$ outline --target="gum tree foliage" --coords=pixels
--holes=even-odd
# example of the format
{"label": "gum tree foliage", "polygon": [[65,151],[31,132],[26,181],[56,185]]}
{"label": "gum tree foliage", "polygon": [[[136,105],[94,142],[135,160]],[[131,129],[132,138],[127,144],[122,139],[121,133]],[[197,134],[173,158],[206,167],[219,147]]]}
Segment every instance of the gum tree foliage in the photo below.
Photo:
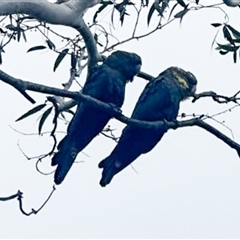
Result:
{"label": "gum tree foliage", "polygon": [[[63,84],[61,89],[34,83],[34,79],[27,81],[22,80],[21,76],[13,77],[10,72],[4,72],[0,69],[0,80],[10,85],[33,105],[15,121],[22,121],[32,115],[38,115],[38,133],[41,137],[45,134],[43,130],[46,119],[52,119],[52,131],[47,135],[53,139],[53,147],[47,152],[38,157],[36,161],[36,170],[40,171],[38,166],[42,159],[51,157],[56,149],[58,121],[63,120],[66,113],[74,114],[73,108],[76,104],[76,100],[92,104],[111,113],[113,117],[125,124],[133,124],[148,128],[157,128],[163,126],[174,129],[190,126],[201,127],[225,143],[226,147],[230,147],[240,155],[240,144],[236,142],[206,122],[208,115],[181,116],[180,121],[170,122],[158,122],[150,123],[128,118],[117,109],[110,106],[88,96],[81,94],[81,86],[71,88],[73,83],[77,82],[83,71],[88,70],[97,63],[102,61],[112,51],[128,42],[153,36],[155,32],[168,27],[172,22],[179,21],[184,24],[183,18],[190,12],[198,11],[204,8],[216,8],[223,12],[222,6],[226,4],[230,7],[239,7],[239,0],[227,0],[212,4],[207,4],[207,1],[195,0],[142,0],[136,1],[132,0],[91,0],[87,1],[79,0],[58,0],[56,4],[45,0],[16,1],[12,0],[4,1],[0,0],[0,13],[1,17],[0,34],[0,63],[4,65],[4,54],[7,54],[6,48],[9,46],[17,48],[22,41],[28,42],[28,35],[33,34],[40,34],[43,40],[41,45],[29,46],[28,54],[33,54],[37,57],[39,52],[43,50],[54,52],[56,57],[52,65],[53,72],[57,71],[64,59],[70,62],[69,80]],[[222,55],[232,54],[234,64],[239,61],[240,33],[239,26],[230,26],[229,17],[225,12],[225,21],[210,23],[217,34],[211,45]],[[221,105],[232,103],[238,106],[240,89],[232,96],[224,96],[212,91],[196,94],[192,101],[201,101],[204,97]],[[117,38],[114,25],[119,24],[124,28],[125,18],[131,18],[134,23],[131,33],[125,38]],[[26,215],[36,214],[45,204],[51,196],[55,187],[44,204],[37,210],[32,209],[29,213],[25,212],[22,206],[22,194],[20,190],[11,196],[0,198],[1,202],[17,198],[21,212]],[[59,30],[55,30],[54,25],[70,26],[76,33],[75,37],[69,37]],[[31,96],[31,90],[40,94],[47,94],[46,101],[37,103]],[[109,127],[101,134],[116,141],[117,139]],[[138,77],[151,81],[151,73],[141,72]],[[86,11],[92,11],[92,19],[86,23],[83,18]],[[142,31],[140,25],[144,21],[148,27],[146,32]],[[53,39],[61,40],[64,44],[60,46]],[[107,13],[107,22],[100,20]],[[219,36],[224,37],[222,42],[218,41]]]}

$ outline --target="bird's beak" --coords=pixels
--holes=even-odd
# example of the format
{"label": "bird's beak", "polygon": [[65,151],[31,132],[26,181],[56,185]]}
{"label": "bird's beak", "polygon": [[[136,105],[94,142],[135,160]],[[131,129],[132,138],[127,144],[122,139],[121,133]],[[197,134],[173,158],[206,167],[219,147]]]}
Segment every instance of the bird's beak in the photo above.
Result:
{"label": "bird's beak", "polygon": [[132,78],[131,80],[130,78],[130,82],[132,82],[134,78],[135,75],[137,75],[140,71],[142,64],[138,64],[136,67],[136,73],[135,74]]}
{"label": "bird's beak", "polygon": [[194,85],[191,89],[190,96],[194,95],[196,91],[196,85]]}
{"label": "bird's beak", "polygon": [[142,64],[138,64],[136,67],[137,73],[139,73],[141,68]]}

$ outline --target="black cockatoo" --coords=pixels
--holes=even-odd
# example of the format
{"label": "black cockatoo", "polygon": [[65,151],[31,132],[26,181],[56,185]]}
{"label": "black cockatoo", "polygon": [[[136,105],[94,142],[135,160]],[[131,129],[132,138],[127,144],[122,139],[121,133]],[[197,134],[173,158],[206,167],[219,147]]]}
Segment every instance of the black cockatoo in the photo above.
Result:
{"label": "black cockatoo", "polygon": [[[147,121],[171,121],[176,120],[178,113],[180,102],[192,95],[196,90],[197,81],[195,77],[192,73],[184,71],[183,69],[175,67],[171,67],[159,74],[159,76],[150,81],[142,92],[132,114],[131,118]],[[102,175],[100,182],[100,186],[105,186],[110,183],[110,182],[114,176],[130,164],[142,154],[146,153],[152,150],[154,147],[161,139],[167,130],[166,128],[158,129],[149,129],[127,125],[123,130],[118,143],[110,155],[99,163],[99,168],[103,168]]]}
{"label": "black cockatoo", "polygon": [[[141,58],[136,54],[123,51],[116,51],[106,58],[102,65],[95,66],[90,72],[85,85],[82,90],[82,93],[97,99],[103,102],[112,104],[117,107],[121,107],[124,101],[125,90],[125,86],[128,81],[132,81],[134,76],[139,73],[141,66]],[[84,149],[89,144],[93,138],[101,132],[106,124],[111,119],[111,115],[97,108],[84,103],[80,103],[75,114],[68,127],[67,134],[60,142],[58,146],[58,152],[52,157],[52,166],[57,165],[54,177],[55,184],[60,184],[64,179],[71,167],[78,153]]]}

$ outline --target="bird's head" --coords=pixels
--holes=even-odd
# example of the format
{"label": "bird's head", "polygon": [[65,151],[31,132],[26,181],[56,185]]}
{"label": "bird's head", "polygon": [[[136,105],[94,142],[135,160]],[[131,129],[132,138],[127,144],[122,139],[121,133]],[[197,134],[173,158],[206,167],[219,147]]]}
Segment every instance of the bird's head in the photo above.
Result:
{"label": "bird's head", "polygon": [[133,80],[134,76],[138,74],[140,71],[142,63],[141,57],[134,53],[130,53],[125,51],[114,51],[104,62],[104,64],[122,73],[126,78],[126,80],[131,81]]}
{"label": "bird's head", "polygon": [[196,91],[197,80],[195,76],[190,72],[177,67],[171,67],[167,70],[171,71],[171,73],[173,76],[175,81],[180,88],[181,96],[182,94],[183,99],[185,99],[191,96],[193,96]]}

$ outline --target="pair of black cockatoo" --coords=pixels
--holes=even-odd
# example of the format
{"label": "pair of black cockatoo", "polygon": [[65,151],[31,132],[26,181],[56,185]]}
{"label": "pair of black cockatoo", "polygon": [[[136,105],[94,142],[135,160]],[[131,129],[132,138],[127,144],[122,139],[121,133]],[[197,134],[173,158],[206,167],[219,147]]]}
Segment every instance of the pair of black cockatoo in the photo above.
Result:
{"label": "pair of black cockatoo", "polygon": [[[194,94],[196,87],[197,81],[193,74],[176,67],[170,67],[148,83],[141,95],[136,105],[131,117],[139,120],[150,121],[172,121],[176,119],[181,101]],[[122,106],[124,99],[125,86],[128,81],[133,79],[134,76],[139,73],[141,65],[141,59],[137,54],[118,51],[112,54],[105,60],[103,64],[94,68],[90,73],[82,92],[101,101],[112,104],[118,107]],[[95,136],[99,134],[110,119],[111,115],[87,104],[80,103],[78,107],[75,115],[69,125],[66,137],[58,144],[58,151],[54,156],[52,160],[52,165],[57,165],[54,180],[56,184],[60,184],[63,180],[71,167],[78,153],[84,149],[91,141]],[[100,186],[107,186],[115,175],[126,167],[142,154],[150,151],[160,140],[168,128],[156,129],[147,129],[143,127],[127,126],[123,130],[119,141],[115,148],[110,155],[99,163],[99,167],[103,168]]]}

